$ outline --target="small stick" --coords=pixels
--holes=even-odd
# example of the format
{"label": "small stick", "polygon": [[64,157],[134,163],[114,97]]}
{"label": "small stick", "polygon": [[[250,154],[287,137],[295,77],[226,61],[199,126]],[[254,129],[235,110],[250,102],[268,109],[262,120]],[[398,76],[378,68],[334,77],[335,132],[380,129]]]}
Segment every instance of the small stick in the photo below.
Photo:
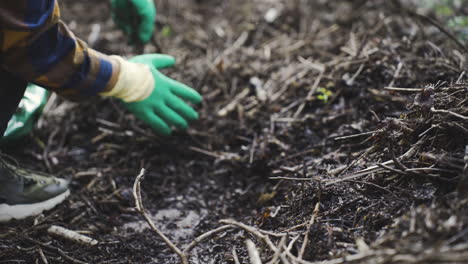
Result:
{"label": "small stick", "polygon": [[235,264],[240,264],[240,260],[239,259],[236,251],[236,247],[233,247],[232,252],[233,257]]}
{"label": "small stick", "polygon": [[281,261],[282,259],[283,264],[290,264],[290,263],[286,257],[286,255],[287,254],[283,253],[280,255]]}
{"label": "small stick", "polygon": [[49,263],[45,255],[44,255],[43,251],[41,247],[38,247],[38,252],[40,256],[43,263],[45,264],[49,264]]}
{"label": "small stick", "polygon": [[249,160],[249,164],[252,164],[254,159],[255,151],[257,144],[257,136],[255,135],[250,151]]}
{"label": "small stick", "polygon": [[346,80],[347,85],[353,85],[356,79],[361,73],[364,68],[364,63],[362,63],[359,68],[353,76],[348,80]]}
{"label": "small stick", "polygon": [[449,114],[462,119],[467,120],[468,120],[468,117],[448,110],[438,110],[432,107],[431,110],[431,112],[436,113],[442,113]]}
{"label": "small stick", "polygon": [[[136,178],[133,188],[133,193],[136,203],[136,207],[137,211],[141,214],[149,225],[152,230],[165,242],[168,247],[180,257],[182,264],[189,264],[188,258],[189,260],[190,251],[200,243],[203,241],[216,234],[231,228],[234,226],[232,224],[228,224],[207,232],[201,235],[196,238],[182,251],[165,236],[155,225],[148,214],[147,214],[142,201],[141,192],[141,182],[145,174],[145,170],[143,167],[140,173]],[[262,234],[259,235],[263,236]]]}
{"label": "small stick", "polygon": [[319,75],[315,81],[313,85],[306,98],[306,101],[302,102],[302,103],[297,110],[294,115],[295,118],[299,117],[300,113],[301,114],[307,103],[307,100],[311,100],[313,95],[314,95],[317,90],[320,83],[323,77],[325,69],[321,70]]}
{"label": "small stick", "polygon": [[207,239],[215,234],[219,233],[228,229],[232,228],[232,226],[230,225],[225,225],[218,228],[207,232],[201,235],[196,238],[185,248],[183,252],[188,255],[190,251],[196,246],[203,241]]}
{"label": "small stick", "polygon": [[87,236],[82,235],[74,231],[58,226],[53,225],[47,230],[49,234],[64,238],[82,245],[90,246],[94,246],[98,244],[98,241]]}
{"label": "small stick", "polygon": [[315,222],[315,220],[318,214],[320,206],[320,204],[321,203],[317,202],[314,209],[310,220],[308,224],[307,223],[307,228],[302,246],[301,247],[298,257],[300,259],[302,259],[305,252],[306,247],[308,243],[309,237],[309,235],[311,228]]}
{"label": "small stick", "polygon": [[300,235],[298,235],[293,238],[285,249],[287,252],[291,252],[290,251],[293,247],[297,241],[300,237]]}
{"label": "small stick", "polygon": [[350,135],[346,136],[338,137],[334,138],[335,141],[347,139],[357,137],[368,135],[370,135],[378,131],[376,129],[375,131],[365,132],[357,134]]}
{"label": "small stick", "polygon": [[[279,251],[276,251],[273,257],[267,264],[276,264],[281,257],[282,252],[280,251],[282,250],[277,250]],[[283,248],[286,242],[287,237],[286,235],[282,237],[278,245],[278,249],[279,249]],[[282,260],[283,262],[285,261],[283,260]]]}
{"label": "small stick", "polygon": [[[375,165],[362,170],[356,172],[344,177],[332,180],[326,181],[325,184],[326,187],[342,182],[351,180],[368,175],[369,174],[382,170],[379,166]],[[389,164],[393,164],[393,161],[388,161],[381,163],[382,166],[382,164],[386,165]]]}
{"label": "small stick", "polygon": [[419,176],[423,177],[436,178],[445,181],[450,182],[451,180],[447,178],[440,176],[424,173],[412,172],[410,173],[405,170],[401,170],[399,169],[393,168],[384,164],[377,164],[377,166],[392,172],[401,174],[407,176]]}
{"label": "small stick", "polygon": [[270,180],[285,180],[302,181],[313,181],[313,178],[296,178],[288,177],[284,177],[278,176],[280,177],[269,177]]}
{"label": "small stick", "polygon": [[141,192],[141,182],[145,174],[145,170],[146,169],[142,168],[140,174],[136,177],[133,188],[133,193],[136,203],[136,208],[138,212],[142,215],[149,225],[154,232],[166,243],[166,245],[180,257],[182,264],[189,264],[187,255],[183,252],[166,237],[155,225],[148,214],[147,214],[142,201]]}
{"label": "small stick", "polygon": [[407,176],[411,176],[410,174],[402,170],[394,168],[382,163],[377,163],[379,164],[375,164],[378,166],[389,171],[396,173],[402,174]]}
{"label": "small stick", "polygon": [[382,190],[386,192],[387,192],[393,196],[398,200],[400,200],[394,193],[389,190],[388,190],[385,188],[376,184],[369,182],[365,181],[351,180],[349,182],[353,183],[369,185]]}
{"label": "small stick", "polygon": [[308,154],[317,150],[317,148],[321,148],[324,147],[324,144],[318,144],[314,146],[313,146],[306,150],[302,151],[296,153],[281,159],[276,161],[272,162],[272,165],[275,165],[282,162],[296,158],[301,156],[304,155]]}
{"label": "small stick", "polygon": [[220,220],[220,223],[226,224],[238,227],[238,228],[242,229],[251,234],[255,236],[267,244],[272,251],[276,252],[278,249],[273,243],[267,235],[262,234],[259,230],[255,228],[236,221],[231,219],[223,219],[225,220]]}
{"label": "small stick", "polygon": [[222,157],[222,156],[217,154],[213,152],[211,152],[206,150],[191,146],[192,147],[189,147],[190,150],[203,154],[204,154],[211,157],[219,159],[223,158]]}
{"label": "small stick", "polygon": [[295,230],[300,228],[306,226],[307,223],[304,222],[304,223],[299,224],[289,228],[283,231],[284,232],[288,233]]}
{"label": "small stick", "polygon": [[290,259],[300,264],[332,264],[359,263],[363,263],[364,260],[370,257],[380,256],[381,257],[388,257],[393,256],[397,254],[395,250],[391,249],[383,249],[385,250],[371,251],[357,254],[339,258],[335,259],[322,261],[312,262],[303,260],[296,257],[290,252],[286,250],[286,253]]}
{"label": "small stick", "polygon": [[385,90],[397,91],[408,92],[420,92],[424,89],[422,88],[406,88],[398,87],[394,87],[388,86],[390,87],[384,87]]}
{"label": "small stick", "polygon": [[397,66],[397,68],[394,74],[393,78],[391,82],[388,86],[391,87],[393,86],[397,78],[399,77],[401,69],[402,69],[403,65],[404,64],[400,61]]}
{"label": "small stick", "polygon": [[262,262],[258,251],[253,241],[249,239],[247,239],[246,242],[246,244],[251,264],[262,264]]}
{"label": "small stick", "polygon": [[463,78],[466,73],[464,70],[460,75],[456,82],[456,84],[460,84],[462,78]]}
{"label": "small stick", "polygon": [[41,246],[41,247],[56,251],[59,254],[65,259],[68,260],[68,263],[83,264],[87,264],[87,263],[76,259],[68,255],[61,249],[57,247],[49,245],[50,244],[40,242],[28,237],[24,237],[24,239]]}
{"label": "small stick", "polygon": [[465,145],[465,150],[464,161],[465,165],[463,169],[463,173],[457,187],[458,192],[462,197],[466,198],[468,195],[468,151],[468,144],[466,147]]}
{"label": "small stick", "polygon": [[[326,182],[325,186],[328,186],[336,184],[345,181],[353,180],[354,179],[382,170],[382,165],[388,165],[393,165],[395,161],[391,160],[378,164],[380,165],[374,165],[367,168],[351,174],[351,175],[346,176],[339,179],[331,180]],[[400,161],[410,157],[416,152],[427,138],[427,136],[424,136],[416,142],[409,150],[399,157],[398,158]],[[349,165],[345,170],[349,169]],[[340,175],[343,173],[342,171]]]}
{"label": "small stick", "polygon": [[249,95],[250,89],[246,88],[244,90],[237,95],[235,97],[231,102],[217,112],[217,115],[221,117],[227,116],[229,113],[236,109],[236,107],[242,99],[243,99]]}
{"label": "small stick", "polygon": [[371,147],[362,152],[362,154],[351,162],[348,166],[338,173],[337,177],[341,176],[344,173],[358,162],[369,154],[373,149],[373,147]]}

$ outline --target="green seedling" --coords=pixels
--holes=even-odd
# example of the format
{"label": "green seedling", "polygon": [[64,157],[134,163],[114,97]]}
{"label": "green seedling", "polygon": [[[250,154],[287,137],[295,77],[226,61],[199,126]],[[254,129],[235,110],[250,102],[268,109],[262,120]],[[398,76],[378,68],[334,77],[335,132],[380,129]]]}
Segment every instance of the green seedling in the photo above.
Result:
{"label": "green seedling", "polygon": [[320,94],[316,96],[317,99],[324,102],[325,103],[327,103],[329,99],[333,94],[333,92],[328,89],[323,87],[319,87],[317,91]]}
{"label": "green seedling", "polygon": [[170,37],[172,33],[172,31],[170,27],[171,26],[165,25],[162,29],[161,33],[163,37]]}

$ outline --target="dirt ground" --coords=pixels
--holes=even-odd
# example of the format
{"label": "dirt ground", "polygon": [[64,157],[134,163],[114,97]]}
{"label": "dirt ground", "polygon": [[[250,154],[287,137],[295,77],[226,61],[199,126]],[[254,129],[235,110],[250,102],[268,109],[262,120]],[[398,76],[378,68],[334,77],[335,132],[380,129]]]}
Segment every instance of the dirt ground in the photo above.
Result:
{"label": "dirt ground", "polygon": [[[192,86],[204,95],[204,103],[197,107],[201,118],[186,132],[178,132],[170,138],[161,138],[123,109],[116,101],[96,98],[76,105],[53,96],[31,137],[3,149],[26,166],[73,180],[71,197],[60,206],[36,218],[0,225],[0,263],[180,263],[179,257],[153,232],[135,208],[132,189],[136,177],[142,168],[147,169],[142,184],[143,203],[156,226],[182,249],[200,235],[225,225],[225,229],[210,236],[191,251],[190,263],[261,263],[249,260],[246,240],[252,240],[264,263],[468,263],[468,162],[465,151],[468,141],[468,87],[465,73],[467,48],[451,31],[442,29],[443,21],[435,21],[433,14],[396,1],[376,0],[369,1],[245,0],[228,1],[214,0],[156,0],[158,9],[157,30],[153,42],[143,47],[146,53],[161,52],[177,57],[177,67],[163,71],[171,77]],[[72,30],[99,51],[129,57],[140,53],[142,48],[129,46],[126,37],[113,25],[107,1],[61,0],[62,16]],[[83,245],[48,234],[51,224],[80,232],[99,241],[97,246]]]}

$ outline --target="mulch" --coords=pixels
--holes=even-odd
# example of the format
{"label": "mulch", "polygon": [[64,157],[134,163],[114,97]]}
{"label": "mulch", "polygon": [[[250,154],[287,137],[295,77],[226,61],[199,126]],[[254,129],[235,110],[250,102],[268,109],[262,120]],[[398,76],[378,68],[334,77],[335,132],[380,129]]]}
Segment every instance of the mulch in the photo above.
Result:
{"label": "mulch", "polygon": [[[157,31],[152,42],[144,47],[145,53],[160,52],[174,55],[178,60],[177,66],[164,73],[201,91],[205,101],[197,108],[201,118],[186,132],[177,131],[171,138],[161,138],[123,109],[117,101],[97,98],[77,104],[53,97],[30,137],[3,150],[29,167],[73,180],[71,197],[60,206],[38,217],[0,226],[0,263],[180,263],[179,257],[150,229],[136,209],[132,187],[142,167],[146,170],[142,184],[142,201],[155,225],[179,247],[184,248],[198,236],[222,226],[227,227],[198,243],[191,252],[190,263],[249,263],[249,254],[258,253],[264,263],[463,263],[468,259],[468,85],[466,75],[466,48],[436,15],[396,1],[283,1],[251,0],[229,1],[210,0],[198,1],[181,0],[177,1],[158,1]],[[102,52],[130,57],[139,53],[142,47],[131,47],[111,21],[107,1],[82,1],[62,0],[62,15],[74,32]],[[49,234],[46,230],[52,225],[58,225],[99,240],[98,246],[86,246]],[[247,247],[246,240],[252,240],[255,246]]]}

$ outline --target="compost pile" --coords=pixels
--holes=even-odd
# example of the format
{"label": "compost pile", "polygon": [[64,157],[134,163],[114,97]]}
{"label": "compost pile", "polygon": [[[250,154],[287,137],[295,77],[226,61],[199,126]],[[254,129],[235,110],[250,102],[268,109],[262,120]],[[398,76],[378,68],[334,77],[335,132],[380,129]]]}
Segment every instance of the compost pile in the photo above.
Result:
{"label": "compost pile", "polygon": [[[160,52],[174,55],[179,60],[176,68],[165,70],[166,74],[201,91],[205,102],[199,107],[200,119],[186,132],[176,132],[171,138],[161,138],[123,109],[117,101],[98,99],[76,104],[53,97],[31,137],[5,151],[29,167],[73,179],[71,199],[40,217],[0,226],[0,263],[179,263],[179,258],[149,227],[135,208],[132,187],[141,168],[147,169],[142,184],[142,201],[155,225],[182,250],[199,235],[221,228],[193,247],[190,258],[191,263],[467,263],[468,255],[468,153],[468,85],[465,75],[467,48],[430,13],[425,13],[406,3],[402,6],[396,1],[271,1],[267,0],[207,1],[158,1],[158,19],[155,40],[144,48],[145,53]],[[73,31],[102,52],[131,56],[141,53],[141,47],[131,47],[110,20],[107,1],[70,1],[62,1],[62,15]],[[47,231],[51,225],[58,225],[94,238],[99,244],[86,246],[51,235]],[[261,262],[248,256],[260,254]]]}

